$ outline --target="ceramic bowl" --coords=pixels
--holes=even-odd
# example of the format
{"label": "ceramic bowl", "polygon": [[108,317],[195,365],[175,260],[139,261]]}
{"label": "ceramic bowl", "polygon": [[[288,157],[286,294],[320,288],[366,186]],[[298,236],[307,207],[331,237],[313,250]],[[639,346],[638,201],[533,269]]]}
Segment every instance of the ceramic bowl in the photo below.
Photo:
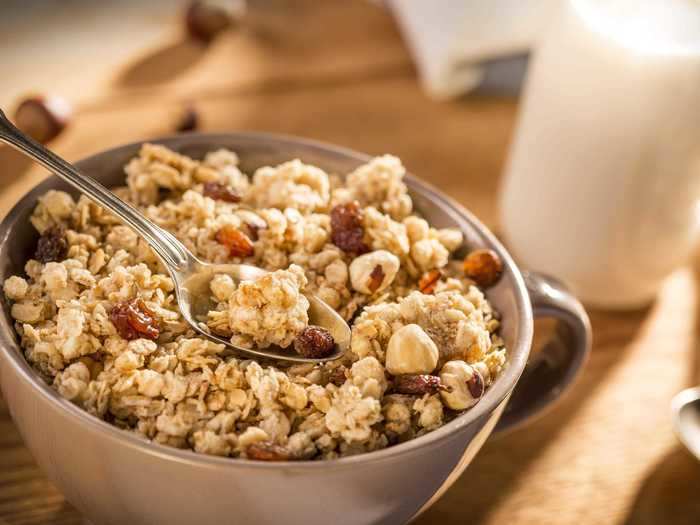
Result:
{"label": "ceramic bowl", "polygon": [[[503,278],[486,295],[502,316],[501,334],[509,351],[506,368],[474,408],[427,435],[380,451],[335,460],[270,463],[207,456],[155,444],[103,422],[63,399],[35,373],[22,356],[6,300],[0,322],[0,384],[11,414],[25,442],[48,477],[85,516],[94,523],[121,525],[256,523],[283,523],[311,525],[376,524],[408,522],[435,501],[459,476],[497,425],[501,430],[519,424],[555,400],[581,369],[590,345],[590,326],[582,306],[556,282],[531,274],[523,276],[501,244],[484,225],[455,202],[413,175],[406,178],[416,209],[436,227],[456,226],[465,233],[465,247],[487,247],[498,253],[504,264]],[[346,173],[369,159],[366,155],[306,140],[265,134],[188,134],[154,141],[196,158],[213,149],[225,147],[238,152],[244,172],[298,158],[334,173]],[[37,235],[28,220],[39,196],[51,188],[74,192],[54,176],[35,187],[13,207],[0,226],[0,279],[23,272],[24,263],[36,245]],[[123,166],[141,147],[137,143],[105,151],[76,163],[80,170],[109,186],[124,184]],[[552,316],[560,320],[558,335],[532,363],[518,385],[528,362],[533,332],[533,315]]]}

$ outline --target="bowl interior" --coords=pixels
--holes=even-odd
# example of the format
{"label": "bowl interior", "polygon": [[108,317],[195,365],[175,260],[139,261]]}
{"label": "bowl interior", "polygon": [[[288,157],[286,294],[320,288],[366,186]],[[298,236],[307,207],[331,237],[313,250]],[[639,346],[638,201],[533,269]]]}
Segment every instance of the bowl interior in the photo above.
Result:
{"label": "bowl interior", "polygon": [[[417,177],[409,175],[406,179],[416,209],[435,227],[459,227],[465,235],[465,248],[486,247],[495,250],[504,261],[504,274],[498,284],[487,291],[488,298],[502,316],[501,334],[508,348],[508,358],[506,368],[476,407],[443,427],[417,439],[392,447],[386,450],[399,449],[412,443],[436,438],[493,410],[513,388],[527,361],[532,335],[532,315],[529,300],[521,275],[509,255],[493,235],[478,220],[456,203]],[[239,155],[243,172],[250,174],[258,167],[278,164],[294,158],[320,167],[329,173],[344,175],[370,158],[352,151],[311,141],[268,134],[242,133],[238,134],[186,134],[152,141],[195,158],[202,158],[205,153],[220,148],[229,148]],[[0,224],[0,279],[4,282],[10,275],[23,274],[24,263],[34,252],[38,235],[29,222],[29,218],[38,198],[50,189],[60,189],[76,195],[75,190],[53,175],[34,188],[19,201]],[[110,187],[124,184],[125,176],[123,167],[138,151],[141,143],[135,143],[102,152],[76,163],[79,169]],[[8,301],[0,294],[4,313],[0,318],[0,351],[6,354],[10,362],[30,378],[36,387],[55,400],[58,395],[34,373],[22,356],[9,311]],[[380,451],[360,456],[373,456],[386,451]]]}

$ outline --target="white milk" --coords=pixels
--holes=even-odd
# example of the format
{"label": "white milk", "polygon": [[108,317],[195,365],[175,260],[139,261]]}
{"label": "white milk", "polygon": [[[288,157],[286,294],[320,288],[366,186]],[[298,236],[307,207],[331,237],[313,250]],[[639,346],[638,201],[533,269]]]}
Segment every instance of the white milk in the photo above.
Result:
{"label": "white milk", "polygon": [[688,259],[698,236],[700,184],[700,0],[570,0],[563,7],[533,59],[503,186],[501,217],[507,243],[522,266],[557,276],[570,284],[583,301],[604,307],[634,307],[651,300],[665,275]]}

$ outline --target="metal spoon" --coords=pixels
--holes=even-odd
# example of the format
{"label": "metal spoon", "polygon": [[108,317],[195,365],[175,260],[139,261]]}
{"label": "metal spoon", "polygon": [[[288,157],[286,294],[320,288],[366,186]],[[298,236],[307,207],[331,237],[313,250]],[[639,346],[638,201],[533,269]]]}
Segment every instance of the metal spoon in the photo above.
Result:
{"label": "metal spoon", "polygon": [[675,433],[679,439],[696,458],[700,459],[700,387],[694,387],[682,391],[675,396],[671,403],[671,408]]}
{"label": "metal spoon", "polygon": [[338,359],[349,346],[351,332],[349,327],[339,314],[323,301],[311,294],[306,295],[311,305],[308,312],[310,324],[321,326],[330,332],[336,343],[335,352],[329,356],[317,359],[303,357],[285,349],[273,347],[269,349],[250,349],[234,345],[228,340],[211,333],[196,318],[202,319],[211,308],[211,295],[208,284],[216,273],[229,274],[236,282],[258,278],[266,271],[253,266],[240,264],[211,264],[200,261],[179,241],[170,233],[148,220],[133,206],[123,201],[91,177],[81,173],[73,166],[17,129],[0,110],[0,139],[39,163],[100,205],[121,219],[144,239],[156,253],[167,268],[175,284],[176,296],[181,314],[196,332],[212,341],[226,345],[249,355],[295,362],[322,362]]}

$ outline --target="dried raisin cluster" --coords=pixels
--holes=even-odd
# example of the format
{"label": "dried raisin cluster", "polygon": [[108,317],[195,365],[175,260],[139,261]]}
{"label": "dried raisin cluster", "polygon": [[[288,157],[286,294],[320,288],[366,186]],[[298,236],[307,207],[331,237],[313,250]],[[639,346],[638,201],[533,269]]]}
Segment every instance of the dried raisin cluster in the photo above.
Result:
{"label": "dried raisin cluster", "polygon": [[358,254],[366,253],[369,249],[364,242],[364,229],[362,225],[362,211],[357,202],[349,202],[351,203],[341,204],[336,206],[330,211],[331,227],[331,238],[333,243],[342,250],[349,253]]}
{"label": "dried raisin cluster", "polygon": [[147,307],[142,299],[136,298],[129,301],[125,301],[115,304],[110,313],[110,319],[120,336],[125,339],[130,340],[141,338],[156,340],[160,334],[159,323],[157,318],[154,313]]}
{"label": "dried raisin cluster", "polygon": [[34,258],[43,263],[63,261],[66,257],[68,252],[68,243],[65,236],[65,229],[61,226],[53,226],[42,233],[38,241]]}
{"label": "dried raisin cluster", "polygon": [[304,357],[317,359],[327,357],[332,354],[335,348],[335,342],[333,337],[328,330],[318,326],[311,325],[305,328],[295,339],[293,345],[296,352]]}
{"label": "dried raisin cluster", "polygon": [[241,197],[229,186],[215,182],[206,182],[203,187],[203,195],[211,198],[215,200],[219,200],[232,203],[237,203],[241,201]]}
{"label": "dried raisin cluster", "polygon": [[249,445],[246,450],[246,454],[248,458],[260,461],[287,461],[295,458],[291,455],[289,450],[282,446],[268,441],[263,441]]}
{"label": "dried raisin cluster", "polygon": [[446,388],[441,383],[440,377],[433,375],[419,374],[421,375],[400,375],[395,377],[394,382],[394,389],[397,393],[413,395],[435,394]]}

